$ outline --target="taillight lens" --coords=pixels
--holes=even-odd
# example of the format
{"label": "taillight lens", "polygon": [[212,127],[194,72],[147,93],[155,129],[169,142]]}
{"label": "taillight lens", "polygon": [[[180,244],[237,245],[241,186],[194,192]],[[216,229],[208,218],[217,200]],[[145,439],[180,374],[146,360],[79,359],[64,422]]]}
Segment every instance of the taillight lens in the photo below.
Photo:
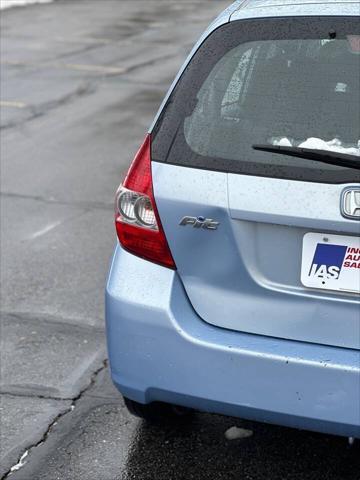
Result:
{"label": "taillight lens", "polygon": [[151,138],[149,134],[135,157],[131,165],[124,181],[120,186],[116,194],[115,209],[115,220],[117,235],[120,243],[124,249],[142,258],[172,269],[176,268],[159,218],[153,193],[151,170]]}

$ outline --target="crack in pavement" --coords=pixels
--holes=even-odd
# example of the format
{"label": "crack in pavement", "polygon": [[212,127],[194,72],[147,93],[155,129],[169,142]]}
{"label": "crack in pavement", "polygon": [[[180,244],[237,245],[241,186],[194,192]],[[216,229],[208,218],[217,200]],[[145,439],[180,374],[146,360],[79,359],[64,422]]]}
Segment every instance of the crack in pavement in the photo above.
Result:
{"label": "crack in pavement", "polygon": [[[53,325],[65,326],[64,325],[70,326],[74,329],[82,331],[87,330],[96,333],[104,333],[104,325],[96,325],[76,323],[82,318],[75,318],[63,317],[59,315],[50,315],[45,312],[35,312],[30,314],[27,312],[19,312],[3,310],[0,310],[0,316],[6,316],[9,318],[13,318],[17,320],[31,322],[35,322],[50,323]],[[98,321],[101,320],[103,324],[103,319],[97,318],[93,318]]]}
{"label": "crack in pavement", "polygon": [[[78,49],[73,51],[60,54],[52,58],[52,61],[60,60],[66,58],[76,55],[79,55],[83,53],[86,53],[92,50],[99,48],[101,48],[104,44],[104,41],[93,39],[93,44],[92,42],[89,46],[89,42],[87,42],[87,45]],[[79,40],[75,39],[76,40],[71,40],[67,42],[71,44],[79,42],[80,44]],[[108,45],[111,42],[109,42],[104,45]]]}
{"label": "crack in pavement", "polygon": [[31,66],[29,67],[48,68],[74,70],[82,70],[91,73],[99,73],[103,77],[116,76],[130,73],[140,68],[154,65],[165,60],[173,58],[175,54],[168,54],[144,61],[128,67],[124,67],[111,65],[105,65],[66,63],[42,62],[41,63],[35,62],[27,62],[6,60],[0,62],[0,65],[5,65],[17,67],[24,67]]}
{"label": "crack in pavement", "polygon": [[52,100],[44,103],[37,106],[33,106],[29,105],[25,108],[29,109],[31,115],[28,117],[18,121],[11,122],[7,124],[0,126],[0,130],[5,130],[17,127],[45,115],[49,112],[60,107],[68,104],[72,102],[76,99],[92,94],[96,92],[95,82],[88,82],[85,84],[81,85],[74,91],[56,100]]}
{"label": "crack in pavement", "polygon": [[127,68],[125,72],[123,72],[127,74],[137,70],[144,67],[156,65],[158,62],[170,59],[174,57],[174,54],[168,54],[157,58],[143,62],[140,63]]}
{"label": "crack in pavement", "polygon": [[101,366],[91,374],[89,382],[87,386],[82,389],[76,397],[72,398],[72,402],[70,406],[66,411],[61,413],[55,417],[55,419],[51,422],[39,441],[25,449],[18,458],[18,460],[14,466],[10,468],[0,479],[1,480],[5,480],[9,478],[13,472],[15,466],[20,465],[20,468],[28,462],[21,461],[26,457],[30,457],[29,456],[33,450],[44,443],[50,435],[53,428],[64,416],[73,411],[76,406],[76,403],[80,400],[84,393],[88,391],[95,382],[98,375],[107,367],[108,363],[107,359],[104,359]]}
{"label": "crack in pavement", "polygon": [[[0,389],[0,395],[5,395],[13,397],[26,398],[32,398],[48,400],[63,401],[74,401],[74,398],[70,397],[61,397],[57,396],[45,395],[23,392],[25,393],[14,392],[10,390],[2,389]],[[108,398],[108,395],[94,394],[91,395],[91,397],[96,398],[102,399],[103,398]],[[99,373],[103,370],[103,366],[99,369]]]}
{"label": "crack in pavement", "polygon": [[72,397],[61,397],[48,395],[44,395],[24,392],[25,393],[14,392],[10,390],[6,389],[1,389],[0,387],[0,395],[7,395],[12,397],[29,398],[33,398],[49,400],[64,401],[74,400],[73,399]]}
{"label": "crack in pavement", "polygon": [[0,192],[0,196],[12,198],[17,198],[27,200],[32,200],[41,202],[49,204],[62,205],[83,208],[88,211],[95,209],[106,210],[113,209],[113,202],[108,203],[99,201],[97,202],[89,201],[68,201],[60,200],[50,197],[46,197],[34,195],[21,194],[17,193],[9,192]]}

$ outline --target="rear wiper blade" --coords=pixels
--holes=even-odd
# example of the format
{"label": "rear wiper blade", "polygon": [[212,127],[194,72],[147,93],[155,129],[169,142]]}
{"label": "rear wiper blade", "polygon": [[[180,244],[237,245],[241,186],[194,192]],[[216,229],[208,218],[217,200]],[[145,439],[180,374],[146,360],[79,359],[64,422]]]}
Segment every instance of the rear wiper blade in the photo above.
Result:
{"label": "rear wiper blade", "polygon": [[308,160],[312,160],[334,165],[357,169],[360,169],[360,157],[356,155],[341,153],[327,150],[303,148],[291,146],[282,146],[266,144],[255,144],[251,147],[255,150],[257,150],[286,155],[302,158]]}

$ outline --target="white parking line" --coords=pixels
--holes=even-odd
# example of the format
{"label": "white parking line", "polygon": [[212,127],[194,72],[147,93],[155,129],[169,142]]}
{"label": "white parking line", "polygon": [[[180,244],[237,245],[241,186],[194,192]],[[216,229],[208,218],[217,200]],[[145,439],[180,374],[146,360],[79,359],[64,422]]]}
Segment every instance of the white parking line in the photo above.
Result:
{"label": "white parking line", "polygon": [[30,236],[29,238],[32,240],[44,235],[61,224],[63,222],[58,221],[48,225],[42,229],[39,230]]}
{"label": "white parking line", "polygon": [[0,107],[17,108],[21,109],[27,107],[27,104],[23,102],[19,101],[10,101],[0,100]]}

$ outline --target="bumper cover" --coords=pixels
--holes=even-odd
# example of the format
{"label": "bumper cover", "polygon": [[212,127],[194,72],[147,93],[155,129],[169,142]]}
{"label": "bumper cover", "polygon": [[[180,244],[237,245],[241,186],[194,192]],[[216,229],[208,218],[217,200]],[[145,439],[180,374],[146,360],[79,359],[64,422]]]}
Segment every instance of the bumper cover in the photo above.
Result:
{"label": "bumper cover", "polygon": [[110,271],[106,292],[106,316],[108,347],[112,378],[116,386],[125,396],[142,403],[157,401],[169,402],[205,411],[236,416],[253,420],[347,436],[360,437],[360,352],[352,350],[278,339],[230,331],[209,325],[200,319],[194,311],[187,297],[177,273],[138,258],[117,247]]}

